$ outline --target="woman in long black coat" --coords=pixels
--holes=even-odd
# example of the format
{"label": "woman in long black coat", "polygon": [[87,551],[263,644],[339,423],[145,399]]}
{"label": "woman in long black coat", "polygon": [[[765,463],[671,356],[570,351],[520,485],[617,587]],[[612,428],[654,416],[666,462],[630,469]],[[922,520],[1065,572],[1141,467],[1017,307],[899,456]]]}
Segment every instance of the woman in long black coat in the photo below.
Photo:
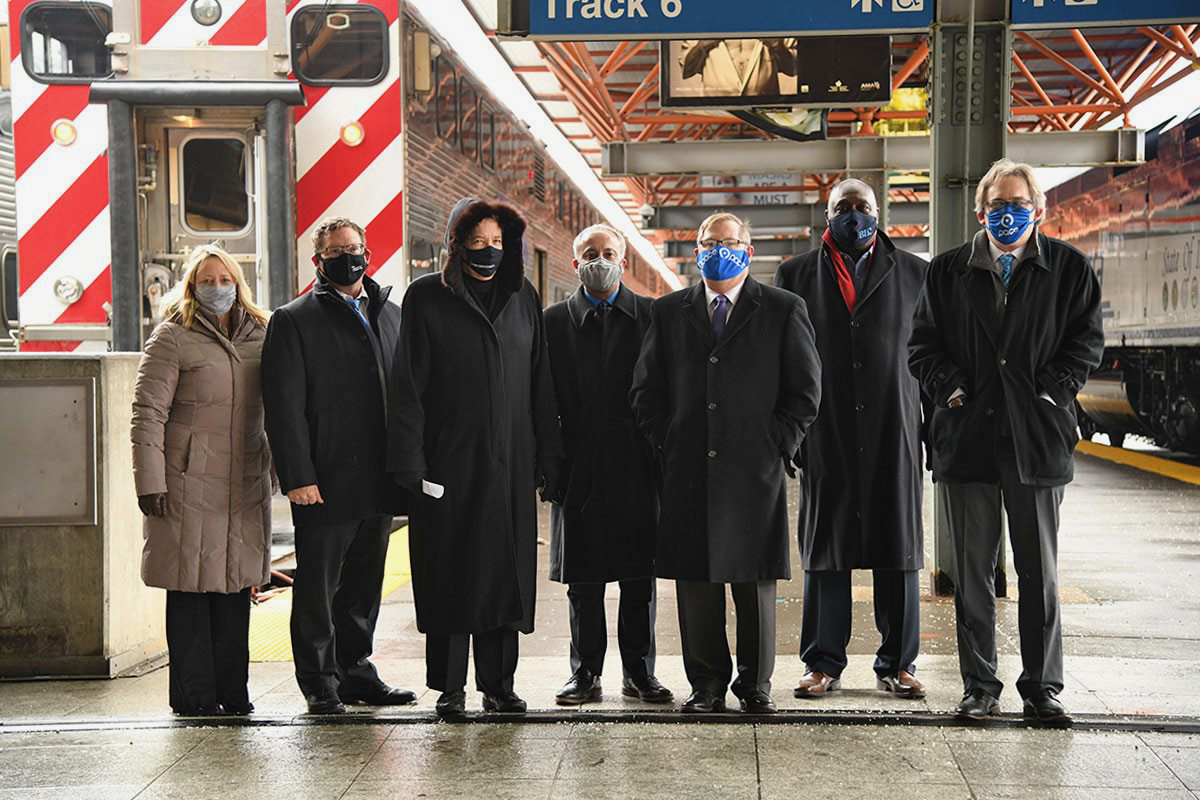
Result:
{"label": "woman in long black coat", "polygon": [[391,398],[388,469],[410,492],[410,552],[418,629],[427,635],[427,685],[443,693],[437,708],[446,717],[463,713],[468,639],[474,638],[476,685],[484,695],[484,710],[522,712],[526,706],[513,691],[518,632],[533,631],[537,552],[536,485],[540,471],[552,483],[562,451],[539,296],[523,274],[522,238],[526,224],[515,208],[467,198],[455,205],[447,226],[448,261],[440,274],[419,277],[407,290]]}

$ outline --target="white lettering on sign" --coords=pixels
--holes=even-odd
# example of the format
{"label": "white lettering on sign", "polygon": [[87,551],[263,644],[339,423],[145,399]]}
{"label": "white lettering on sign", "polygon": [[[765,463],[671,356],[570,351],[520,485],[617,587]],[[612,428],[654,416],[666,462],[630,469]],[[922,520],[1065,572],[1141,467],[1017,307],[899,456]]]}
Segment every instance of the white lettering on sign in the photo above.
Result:
{"label": "white lettering on sign", "polygon": [[919,12],[924,10],[924,0],[892,0],[892,12]]}
{"label": "white lettering on sign", "polygon": [[[562,19],[589,19],[650,18],[645,7],[647,0],[561,0]],[[663,17],[672,18],[679,16],[683,10],[683,0],[658,0],[659,10]],[[546,0],[546,19],[559,19],[560,0]],[[923,0],[905,0],[909,2],[923,2]],[[875,0],[881,4],[882,0]]]}
{"label": "white lettering on sign", "polygon": [[851,0],[851,9],[857,6],[860,6],[863,13],[870,13],[875,5],[878,5],[881,9],[883,6],[883,0]]}

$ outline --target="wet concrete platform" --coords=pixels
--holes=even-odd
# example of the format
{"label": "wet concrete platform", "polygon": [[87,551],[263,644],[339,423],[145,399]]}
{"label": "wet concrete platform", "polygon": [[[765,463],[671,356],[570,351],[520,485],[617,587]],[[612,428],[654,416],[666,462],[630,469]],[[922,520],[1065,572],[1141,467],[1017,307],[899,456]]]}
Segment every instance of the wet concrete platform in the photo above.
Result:
{"label": "wet concrete platform", "polygon": [[[356,710],[348,724],[324,724],[307,716],[287,662],[252,664],[250,677],[256,727],[181,726],[168,712],[166,669],[109,681],[35,681],[0,683],[0,797],[224,797],[231,792],[306,797],[731,797],[784,797],[1189,798],[1200,794],[1200,677],[1200,488],[1079,454],[1076,479],[1064,500],[1059,559],[1067,678],[1062,700],[1080,718],[1079,730],[1057,731],[1016,727],[1021,704],[1012,685],[1019,671],[1014,579],[998,610],[1004,721],[980,728],[958,727],[946,716],[960,697],[952,601],[926,596],[922,603],[923,652],[917,668],[930,693],[923,701],[904,701],[875,691],[871,664],[875,643],[868,574],[856,575],[853,643],[843,691],[820,701],[794,699],[790,688],[799,679],[800,579],[781,584],[774,696],[786,715],[776,724],[758,724],[737,714],[725,715],[735,724],[596,723],[590,719],[674,712],[620,697],[615,637],[609,648],[604,702],[566,711],[554,706],[553,695],[568,676],[566,589],[541,577],[536,634],[522,637],[517,687],[534,713],[559,722],[450,725],[431,723],[435,693],[423,689],[423,647],[407,586],[387,597],[381,615],[375,660],[386,681],[421,692],[415,708]],[[681,699],[686,696],[672,583],[659,581],[658,675]],[[827,725],[833,711],[856,723],[875,712],[913,725]],[[609,597],[610,627],[615,632],[615,586]]]}

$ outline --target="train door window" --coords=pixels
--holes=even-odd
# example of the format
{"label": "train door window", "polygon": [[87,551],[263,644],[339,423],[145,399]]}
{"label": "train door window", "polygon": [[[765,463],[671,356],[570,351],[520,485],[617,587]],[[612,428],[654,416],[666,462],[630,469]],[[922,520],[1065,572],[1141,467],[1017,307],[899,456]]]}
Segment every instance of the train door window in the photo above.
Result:
{"label": "train door window", "polygon": [[445,59],[440,58],[435,61],[436,100],[437,135],[451,144],[457,143],[458,129],[458,84],[453,65]]}
{"label": "train door window", "polygon": [[548,274],[547,263],[548,259],[546,250],[539,248],[535,250],[535,285],[544,305],[546,305],[547,291],[547,282]]}
{"label": "train door window", "polygon": [[367,5],[333,4],[326,3],[307,6],[296,11],[292,17],[291,32],[293,71],[301,82],[311,85],[372,85],[383,79],[388,70],[388,20],[379,9]]}
{"label": "train door window", "polygon": [[483,166],[490,170],[494,170],[496,165],[495,142],[495,114],[487,103],[481,100],[479,105],[480,111],[480,159]]}
{"label": "train door window", "polygon": [[53,2],[34,2],[24,10],[20,20],[22,64],[34,79],[47,83],[80,83],[106,77],[111,74],[111,53],[104,41],[113,28],[111,7],[91,2]]}
{"label": "train door window", "polygon": [[480,132],[479,117],[479,101],[477,93],[473,85],[464,77],[459,78],[458,102],[460,113],[460,150],[467,160],[474,161],[479,158],[479,136]]}
{"label": "train door window", "polygon": [[236,232],[246,230],[250,221],[250,208],[247,181],[245,142],[239,138],[206,136],[187,139],[181,146],[181,202],[184,227],[194,234],[204,235],[210,232]]}
{"label": "train door window", "polygon": [[15,329],[19,323],[18,308],[19,296],[17,266],[17,254],[16,247],[10,244],[0,249],[0,290],[3,294],[1,300],[0,307],[3,311],[0,320],[0,333]]}

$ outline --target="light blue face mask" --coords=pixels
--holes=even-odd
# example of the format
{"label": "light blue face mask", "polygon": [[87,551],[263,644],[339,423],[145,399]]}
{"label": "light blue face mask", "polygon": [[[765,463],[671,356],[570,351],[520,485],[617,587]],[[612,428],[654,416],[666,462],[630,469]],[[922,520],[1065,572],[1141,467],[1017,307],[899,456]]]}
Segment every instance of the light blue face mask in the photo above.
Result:
{"label": "light blue face mask", "polygon": [[995,240],[1002,245],[1010,245],[1018,241],[1033,221],[1033,212],[1019,205],[1009,204],[1000,209],[987,213],[987,229]]}
{"label": "light blue face mask", "polygon": [[702,275],[709,280],[726,280],[737,276],[749,266],[751,260],[747,249],[734,249],[723,246],[719,246],[708,250],[701,250],[697,255],[697,265]]}

